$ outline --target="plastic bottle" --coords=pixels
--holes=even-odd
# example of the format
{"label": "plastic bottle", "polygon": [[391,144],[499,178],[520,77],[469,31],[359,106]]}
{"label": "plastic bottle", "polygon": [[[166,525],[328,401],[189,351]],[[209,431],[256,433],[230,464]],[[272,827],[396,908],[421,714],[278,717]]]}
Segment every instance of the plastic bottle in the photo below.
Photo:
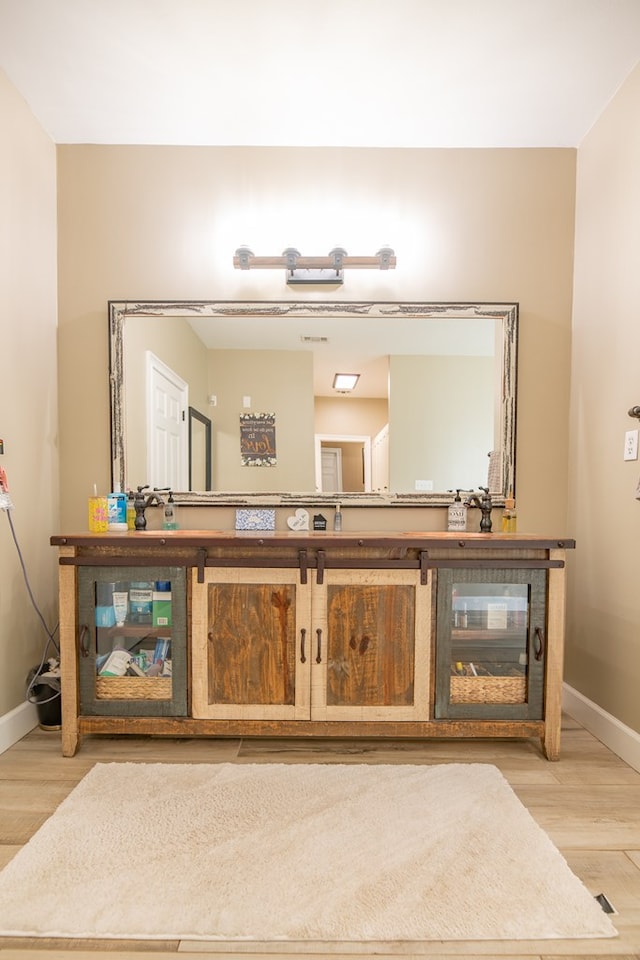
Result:
{"label": "plastic bottle", "polygon": [[505,504],[502,516],[502,533],[513,533],[517,532],[517,514],[515,504],[515,500],[512,495],[512,492],[510,491],[509,497],[505,498]]}
{"label": "plastic bottle", "polygon": [[337,502],[334,517],[334,531],[338,532],[342,530],[342,519],[341,504]]}
{"label": "plastic bottle", "polygon": [[136,515],[134,501],[134,495],[133,491],[129,491],[127,499],[126,514],[127,526],[128,530],[135,530],[135,519]]}
{"label": "plastic bottle", "polygon": [[455,490],[456,495],[453,502],[448,508],[448,531],[466,531],[467,527],[467,508],[460,496],[460,489]]}
{"label": "plastic bottle", "polygon": [[89,531],[95,533],[103,533],[108,531],[108,500],[106,496],[98,496],[97,491],[97,484],[93,485],[93,496],[89,497],[88,502],[88,521]]}
{"label": "plastic bottle", "polygon": [[108,516],[108,527],[109,531],[125,531],[128,529],[127,524],[127,499],[125,494],[121,492],[120,483],[114,483],[114,488],[113,492],[109,493],[107,498]]}
{"label": "plastic bottle", "polygon": [[178,529],[175,503],[174,501],[172,492],[170,491],[164,507],[163,529],[168,530],[174,530]]}

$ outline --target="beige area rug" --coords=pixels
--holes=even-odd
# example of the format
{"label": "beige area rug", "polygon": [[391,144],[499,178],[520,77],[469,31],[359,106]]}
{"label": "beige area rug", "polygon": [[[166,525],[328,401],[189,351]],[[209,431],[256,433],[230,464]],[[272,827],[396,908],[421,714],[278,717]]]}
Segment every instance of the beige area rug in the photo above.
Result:
{"label": "beige area rug", "polygon": [[498,769],[491,765],[218,764],[214,765],[109,763],[96,765],[0,874],[0,931],[1,935],[98,938],[350,941],[579,938],[616,936],[611,921],[518,799]]}

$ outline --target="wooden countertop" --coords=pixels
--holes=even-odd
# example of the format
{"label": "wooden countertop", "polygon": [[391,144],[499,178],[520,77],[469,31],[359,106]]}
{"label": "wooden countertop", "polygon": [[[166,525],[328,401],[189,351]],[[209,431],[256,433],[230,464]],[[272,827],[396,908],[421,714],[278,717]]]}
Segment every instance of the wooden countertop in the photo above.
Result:
{"label": "wooden countertop", "polygon": [[161,530],[96,533],[57,534],[50,537],[50,545],[55,546],[110,547],[138,549],[153,546],[196,547],[279,547],[284,546],[321,548],[338,547],[400,547],[428,549],[457,547],[527,549],[575,549],[575,539],[563,537],[548,537],[535,534],[520,534],[426,531],[396,532],[271,531],[199,530]]}

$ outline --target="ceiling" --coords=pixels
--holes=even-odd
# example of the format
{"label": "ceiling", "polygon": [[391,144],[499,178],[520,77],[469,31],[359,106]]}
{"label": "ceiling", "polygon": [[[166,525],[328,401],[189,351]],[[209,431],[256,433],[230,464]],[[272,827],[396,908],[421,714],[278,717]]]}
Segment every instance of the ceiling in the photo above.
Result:
{"label": "ceiling", "polygon": [[[635,65],[640,61],[640,0],[235,0],[0,0],[0,67],[22,95],[40,123],[56,143],[434,148],[443,147],[577,147]],[[356,393],[367,396],[386,396],[386,350],[377,346],[368,330],[369,355],[341,343],[338,361],[328,344],[298,347],[314,350],[318,393],[329,394],[334,371],[348,367],[363,373]],[[298,333],[327,333],[316,326]]]}
{"label": "ceiling", "polygon": [[265,0],[0,0],[0,67],[23,96],[41,124],[56,143],[396,147],[577,147],[640,57],[640,0]]}

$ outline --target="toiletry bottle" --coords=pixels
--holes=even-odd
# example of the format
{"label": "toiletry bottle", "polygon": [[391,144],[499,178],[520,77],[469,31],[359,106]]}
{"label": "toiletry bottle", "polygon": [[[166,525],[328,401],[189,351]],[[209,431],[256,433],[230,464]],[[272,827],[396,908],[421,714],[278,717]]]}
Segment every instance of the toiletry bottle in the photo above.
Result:
{"label": "toiletry bottle", "polygon": [[509,496],[505,499],[505,503],[502,518],[502,533],[513,533],[517,532],[517,515],[515,505],[515,500],[512,495],[512,491],[510,491]]}
{"label": "toiletry bottle", "polygon": [[334,531],[338,532],[342,530],[342,521],[341,504],[337,502],[334,517]]}
{"label": "toiletry bottle", "polygon": [[135,530],[135,519],[136,515],[134,501],[134,493],[130,490],[127,498],[126,517],[128,530]]}
{"label": "toiletry bottle", "polygon": [[460,489],[455,490],[456,495],[453,502],[448,509],[448,531],[466,531],[467,527],[467,508],[460,496]]}
{"label": "toiletry bottle", "polygon": [[175,503],[173,497],[172,491],[169,491],[168,497],[164,507],[163,529],[168,530],[174,530],[178,528]]}
{"label": "toiletry bottle", "polygon": [[107,497],[97,495],[97,484],[93,485],[93,496],[89,497],[88,504],[88,521],[89,531],[95,533],[100,533],[107,532],[108,528],[108,502]]}
{"label": "toiletry bottle", "polygon": [[126,512],[127,508],[127,501],[126,496],[121,490],[119,483],[114,483],[114,490],[107,496],[108,508],[108,527],[109,531],[125,531],[128,529]]}

